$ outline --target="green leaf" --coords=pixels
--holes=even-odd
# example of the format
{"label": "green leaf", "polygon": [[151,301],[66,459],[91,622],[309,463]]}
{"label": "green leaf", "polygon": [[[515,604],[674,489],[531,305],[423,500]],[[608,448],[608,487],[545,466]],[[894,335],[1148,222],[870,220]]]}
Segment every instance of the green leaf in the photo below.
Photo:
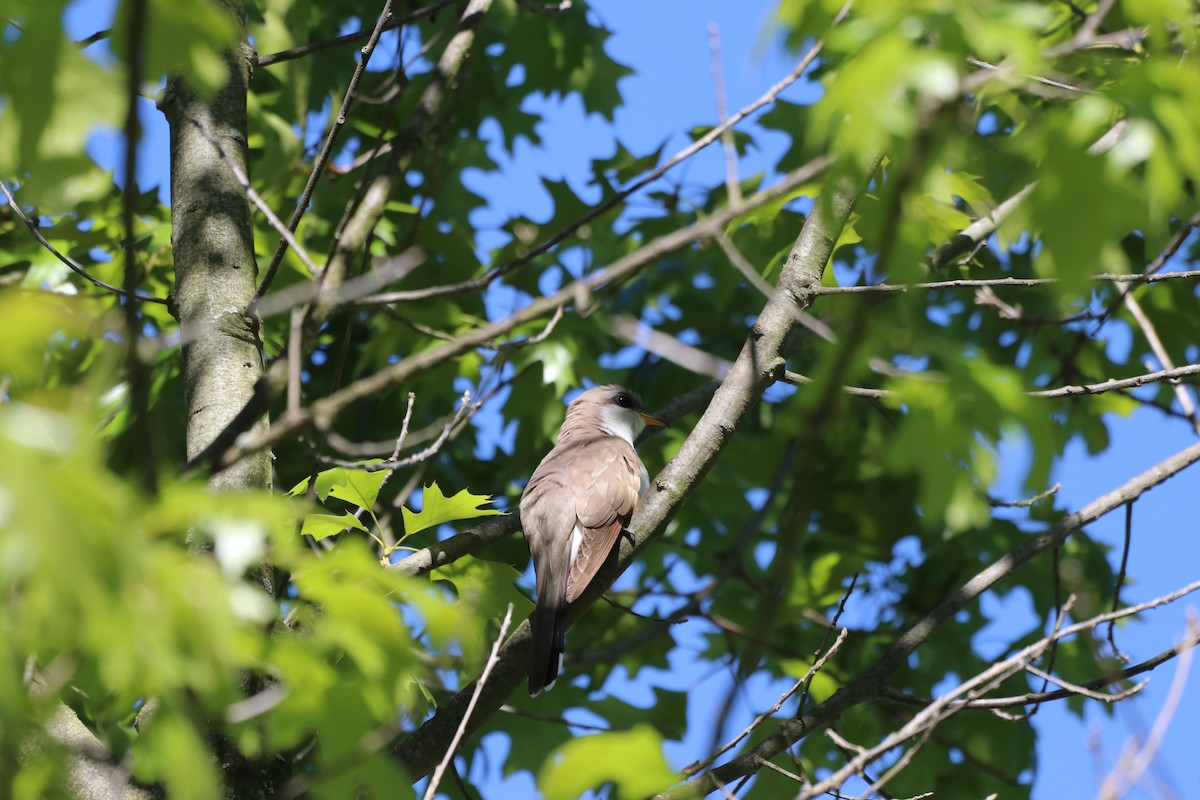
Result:
{"label": "green leaf", "polygon": [[406,537],[426,529],[448,522],[497,515],[505,513],[495,509],[481,507],[493,501],[491,495],[475,495],[464,489],[450,497],[444,495],[436,482],[424,488],[422,511],[414,512],[406,508],[402,509]]}
{"label": "green leaf", "polygon": [[330,487],[329,495],[369,510],[373,508],[382,485],[387,476],[387,472],[382,470],[372,472],[363,470],[350,469],[345,471],[344,480],[339,483],[335,483]]}
{"label": "green leaf", "polygon": [[[360,469],[338,467],[319,472],[316,477],[316,494],[323,503],[330,495],[362,508],[369,509],[374,507],[380,489],[386,477],[385,470],[371,471]],[[307,492],[310,480],[306,478],[291,488],[287,494],[291,496],[301,496]],[[379,458],[361,462],[364,466],[383,462]]]}
{"label": "green leaf", "polygon": [[367,532],[367,528],[351,513],[347,512],[340,515],[314,513],[306,516],[302,528],[302,534],[310,536],[319,541],[351,528],[359,531]]}
{"label": "green leaf", "polygon": [[538,786],[548,800],[574,800],[590,789],[595,789],[608,782],[615,783],[623,797],[641,797],[650,795],[677,782],[680,776],[668,767],[662,752],[662,740],[658,732],[650,725],[638,725],[628,731],[605,733],[577,738],[566,743],[551,755],[538,774]]}

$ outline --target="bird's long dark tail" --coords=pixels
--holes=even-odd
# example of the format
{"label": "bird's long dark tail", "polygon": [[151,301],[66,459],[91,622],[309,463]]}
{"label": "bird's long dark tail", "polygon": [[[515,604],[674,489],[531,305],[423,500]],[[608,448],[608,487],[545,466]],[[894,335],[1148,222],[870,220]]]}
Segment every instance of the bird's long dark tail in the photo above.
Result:
{"label": "bird's long dark tail", "polygon": [[536,576],[536,607],[530,619],[532,631],[532,652],[528,676],[529,695],[536,696],[543,690],[552,688],[561,669],[564,646],[567,578],[565,570],[539,569]]}

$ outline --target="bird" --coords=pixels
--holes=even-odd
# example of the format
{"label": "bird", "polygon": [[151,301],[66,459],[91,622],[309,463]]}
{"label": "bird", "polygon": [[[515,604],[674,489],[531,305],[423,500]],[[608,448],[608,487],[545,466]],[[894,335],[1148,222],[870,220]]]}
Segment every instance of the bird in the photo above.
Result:
{"label": "bird", "polygon": [[536,606],[531,617],[533,645],[527,684],[532,697],[553,686],[561,670],[567,605],[579,597],[594,578],[629,521],[636,502],[649,486],[648,474],[632,443],[646,426],[666,426],[667,422],[644,412],[641,400],[633,391],[619,385],[603,385],[583,391],[568,407],[556,443],[534,470],[518,504],[524,536],[534,562]]}

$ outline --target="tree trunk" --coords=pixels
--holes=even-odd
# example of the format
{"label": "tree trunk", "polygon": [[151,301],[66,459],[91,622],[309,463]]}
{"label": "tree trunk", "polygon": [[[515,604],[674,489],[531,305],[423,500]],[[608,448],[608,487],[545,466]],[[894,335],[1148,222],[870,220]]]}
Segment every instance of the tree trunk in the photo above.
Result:
{"label": "tree trunk", "polygon": [[[177,79],[171,81],[161,104],[170,126],[172,240],[176,273],[175,306],[184,339],[184,372],[187,418],[186,447],[189,460],[203,450],[248,402],[263,368],[259,318],[247,310],[255,294],[257,274],[250,203],[234,169],[248,177],[247,121],[246,102],[252,51],[245,45],[226,56],[229,83],[209,100],[199,95]],[[213,490],[259,489],[271,487],[270,453],[262,452],[243,459],[210,478]],[[220,0],[241,25],[245,11],[239,0]],[[268,425],[266,416],[255,423],[255,431],[263,431]]]}

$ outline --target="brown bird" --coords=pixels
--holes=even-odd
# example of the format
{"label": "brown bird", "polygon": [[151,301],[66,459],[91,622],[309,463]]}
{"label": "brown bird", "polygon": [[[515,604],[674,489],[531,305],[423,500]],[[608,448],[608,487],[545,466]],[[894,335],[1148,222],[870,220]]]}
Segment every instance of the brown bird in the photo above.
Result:
{"label": "brown bird", "polygon": [[664,426],[668,423],[645,413],[638,395],[620,386],[608,385],[586,390],[569,405],[557,442],[534,471],[521,497],[520,510],[525,538],[535,565],[536,605],[531,619],[533,647],[528,679],[531,696],[552,687],[561,668],[567,605],[583,594],[628,523],[638,498],[648,487],[648,473],[632,446],[635,438],[647,425]]}

